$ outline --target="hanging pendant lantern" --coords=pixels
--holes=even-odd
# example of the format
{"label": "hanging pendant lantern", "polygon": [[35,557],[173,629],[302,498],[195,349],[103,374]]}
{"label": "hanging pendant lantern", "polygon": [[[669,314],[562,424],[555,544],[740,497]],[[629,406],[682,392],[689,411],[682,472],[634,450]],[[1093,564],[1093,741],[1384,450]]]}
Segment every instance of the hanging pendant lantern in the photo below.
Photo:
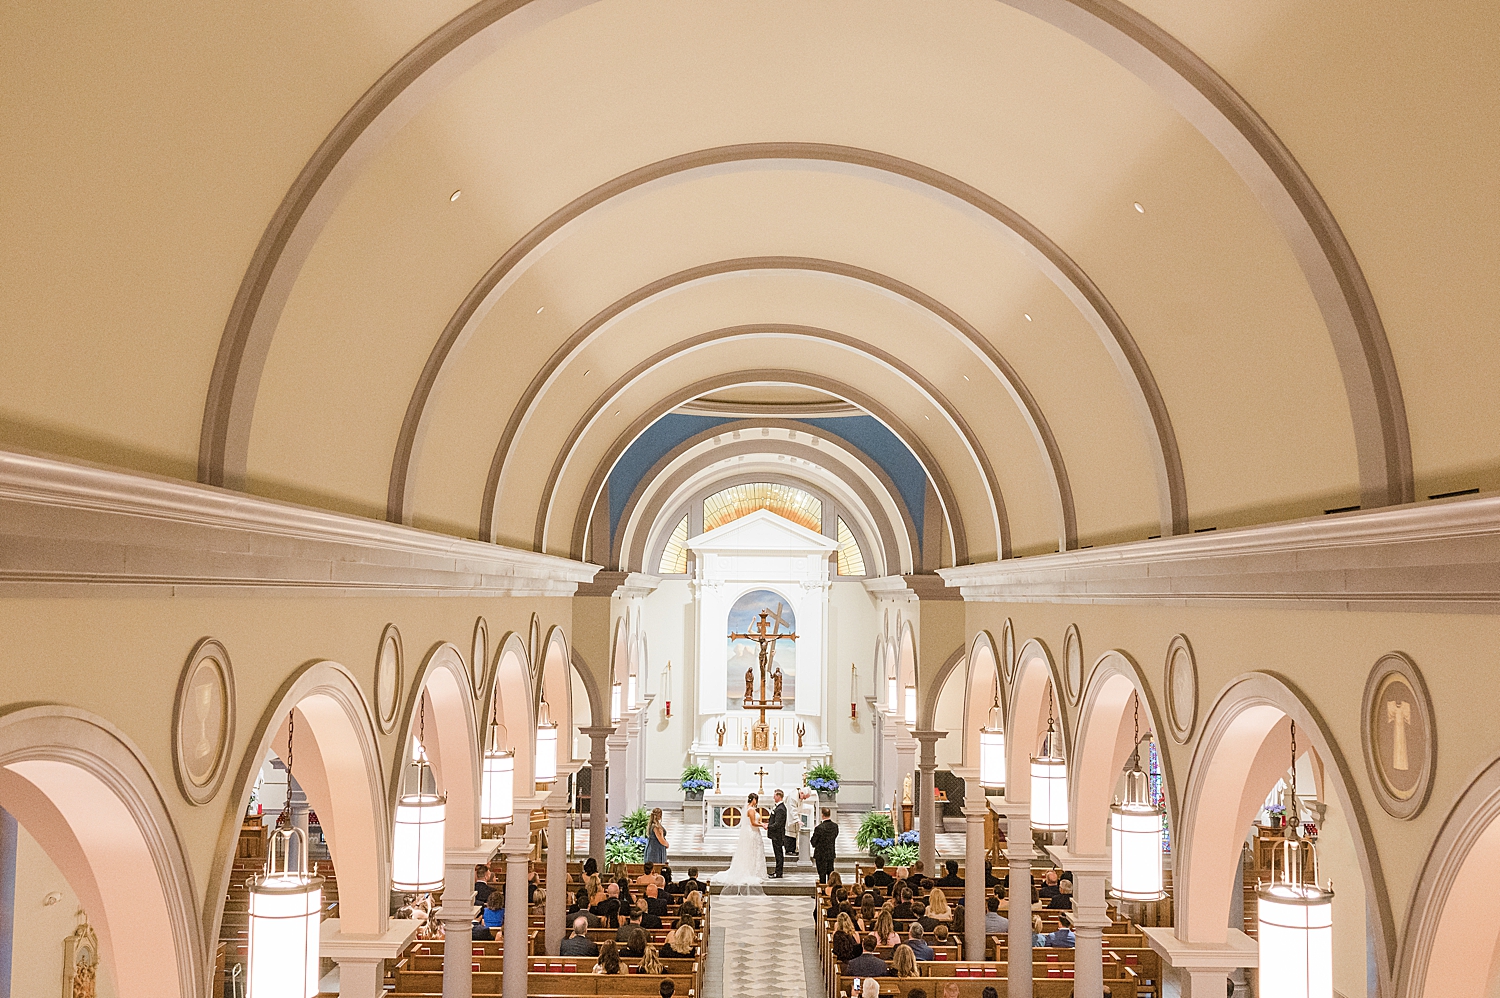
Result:
{"label": "hanging pendant lantern", "polygon": [[498,722],[498,705],[492,708],[489,744],[483,758],[481,781],[481,824],[508,825],[514,815],[514,754],[505,748],[505,730]]}
{"label": "hanging pendant lantern", "polygon": [[980,782],[983,787],[998,788],[1005,786],[1005,772],[1006,766],[1003,712],[998,699],[999,685],[997,676],[994,702],[990,710],[987,725],[980,730],[979,737],[980,759]]}
{"label": "hanging pendant lantern", "polygon": [[550,784],[556,780],[558,757],[558,725],[550,720],[550,709],[544,698],[538,707],[538,721],[536,733],[535,770],[535,782],[539,784]]}
{"label": "hanging pendant lantern", "polygon": [[622,685],[619,681],[612,684],[611,697],[611,720],[613,724],[618,724],[622,717]]}
{"label": "hanging pendant lantern", "polygon": [[392,886],[394,890],[409,892],[433,892],[443,888],[446,794],[423,792],[427,767],[426,752],[422,745],[425,735],[425,699],[424,695],[419,732],[415,753],[418,757],[416,793],[403,794],[398,800],[393,827],[392,858]]}
{"label": "hanging pendant lantern", "polygon": [[287,758],[289,798],[271,838],[265,871],[249,879],[248,964],[248,998],[313,998],[319,991],[322,878],[309,872],[305,833],[291,825],[290,798],[293,723],[290,717]]}
{"label": "hanging pendant lantern", "polygon": [[888,713],[895,714],[898,709],[898,697],[899,691],[897,678],[892,674],[887,681],[887,709]]}
{"label": "hanging pendant lantern", "polygon": [[1042,744],[1041,755],[1031,758],[1031,824],[1034,829],[1045,831],[1065,831],[1068,826],[1068,805],[1067,764],[1061,749],[1061,734],[1056,731],[1052,708],[1052,690],[1048,688],[1048,728]]}
{"label": "hanging pendant lantern", "polygon": [[1167,896],[1164,888],[1162,842],[1165,825],[1165,813],[1152,799],[1148,776],[1140,762],[1140,740],[1137,695],[1135,699],[1136,723],[1136,746],[1125,766],[1125,793],[1123,801],[1116,801],[1111,808],[1111,896],[1121,901],[1138,902],[1161,900]]}
{"label": "hanging pendant lantern", "polygon": [[1272,859],[1271,881],[1258,885],[1257,897],[1261,992],[1291,998],[1332,998],[1332,887],[1323,888],[1318,882],[1318,864],[1315,844],[1303,838],[1295,782],[1296,757],[1295,722],[1292,726],[1292,773],[1288,803],[1288,822],[1285,841]]}
{"label": "hanging pendant lantern", "polygon": [[628,709],[633,710],[639,705],[638,692],[638,679],[637,674],[632,673],[628,675],[627,696],[627,701]]}
{"label": "hanging pendant lantern", "polygon": [[905,687],[905,705],[904,718],[907,726],[915,728],[917,721],[917,687],[913,684]]}

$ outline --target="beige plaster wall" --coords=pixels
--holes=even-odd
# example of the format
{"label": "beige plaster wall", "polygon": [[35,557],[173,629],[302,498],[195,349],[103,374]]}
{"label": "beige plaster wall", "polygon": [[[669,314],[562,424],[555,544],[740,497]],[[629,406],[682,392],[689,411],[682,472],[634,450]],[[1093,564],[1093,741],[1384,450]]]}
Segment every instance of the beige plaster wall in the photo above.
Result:
{"label": "beige plaster wall", "polygon": [[[23,826],[18,831],[16,859],[15,926],[12,943],[10,994],[20,998],[61,994],[64,941],[78,925],[77,914],[81,906],[77,896],[58,867],[49,859],[39,843]],[[117,993],[113,970],[108,963],[101,963],[97,977],[97,998],[115,998]],[[46,904],[46,898],[55,891],[62,897],[52,905]]]}

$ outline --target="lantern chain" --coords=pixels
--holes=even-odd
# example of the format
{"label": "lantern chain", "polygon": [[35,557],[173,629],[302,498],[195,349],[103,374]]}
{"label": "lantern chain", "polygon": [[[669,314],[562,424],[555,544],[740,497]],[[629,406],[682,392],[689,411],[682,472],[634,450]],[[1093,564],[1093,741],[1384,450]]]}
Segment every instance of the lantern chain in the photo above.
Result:
{"label": "lantern chain", "polygon": [[288,733],[286,761],[288,780],[287,793],[283,808],[277,819],[276,828],[290,827],[292,823],[292,812],[293,752],[295,717],[294,711],[289,711],[288,718]]}

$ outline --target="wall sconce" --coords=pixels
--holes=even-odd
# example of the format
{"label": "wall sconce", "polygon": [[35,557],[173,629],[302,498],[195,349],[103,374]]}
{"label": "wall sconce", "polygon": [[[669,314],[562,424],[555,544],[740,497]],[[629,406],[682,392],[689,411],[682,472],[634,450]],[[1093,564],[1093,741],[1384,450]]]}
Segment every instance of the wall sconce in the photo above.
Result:
{"label": "wall sconce", "polygon": [[671,702],[671,663],[669,659],[663,671],[662,684],[662,689],[665,699],[665,717],[670,719],[672,715]]}
{"label": "wall sconce", "polygon": [[857,672],[855,664],[851,661],[851,709],[850,716],[851,720],[858,720],[857,695]]}

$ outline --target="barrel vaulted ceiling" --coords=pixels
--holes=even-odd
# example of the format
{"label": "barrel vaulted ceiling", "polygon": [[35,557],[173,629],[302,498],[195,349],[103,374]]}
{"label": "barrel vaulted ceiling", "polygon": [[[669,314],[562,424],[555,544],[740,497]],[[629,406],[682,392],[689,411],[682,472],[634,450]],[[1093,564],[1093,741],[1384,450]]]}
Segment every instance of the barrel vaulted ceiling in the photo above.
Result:
{"label": "barrel vaulted ceiling", "polygon": [[1500,285],[1492,279],[1500,253],[1499,15],[1485,2],[1385,6],[1226,0],[956,0],[939,4],[538,0],[181,6],[149,1],[83,13],[66,5],[9,4],[0,16],[0,157],[9,190],[0,203],[1,442],[578,558],[612,464],[653,420],[739,385],[802,386],[876,416],[917,456],[935,487],[953,557],[972,561],[1277,520],[1500,486],[1500,439],[1476,416],[1500,390]]}

